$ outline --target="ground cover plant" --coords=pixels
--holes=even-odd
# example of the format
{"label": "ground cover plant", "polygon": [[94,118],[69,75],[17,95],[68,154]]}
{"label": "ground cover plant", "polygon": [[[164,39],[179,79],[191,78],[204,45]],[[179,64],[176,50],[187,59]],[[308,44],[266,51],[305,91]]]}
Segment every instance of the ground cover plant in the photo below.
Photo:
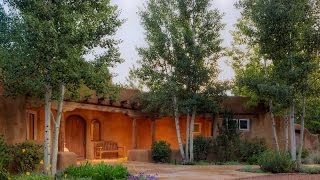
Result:
{"label": "ground cover plant", "polygon": [[6,179],[10,180],[8,179],[17,180],[54,180],[54,177],[49,176],[39,173],[24,173],[26,174],[22,174],[11,177],[10,176]]}
{"label": "ground cover plant", "polygon": [[144,173],[140,173],[137,175],[130,175],[128,178],[128,180],[157,180],[160,178],[155,177],[158,175],[149,175]]}
{"label": "ground cover plant", "polygon": [[58,176],[58,178],[65,178],[69,179],[75,178],[73,179],[82,178],[87,178],[95,180],[106,180],[104,179],[113,180],[123,180],[127,179],[129,174],[127,168],[121,165],[114,165],[116,166],[109,165],[102,163],[94,165],[90,164],[91,163],[87,163],[79,166],[72,166],[68,167],[65,171]]}

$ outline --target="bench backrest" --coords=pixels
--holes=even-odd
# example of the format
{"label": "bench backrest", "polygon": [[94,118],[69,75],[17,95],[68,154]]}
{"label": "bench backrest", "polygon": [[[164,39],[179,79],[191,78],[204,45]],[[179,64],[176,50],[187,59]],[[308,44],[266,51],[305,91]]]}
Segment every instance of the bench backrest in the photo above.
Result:
{"label": "bench backrest", "polygon": [[118,150],[118,144],[116,142],[112,141],[99,141],[101,142],[96,142],[95,147],[101,147],[102,150],[107,150],[105,151],[110,150]]}

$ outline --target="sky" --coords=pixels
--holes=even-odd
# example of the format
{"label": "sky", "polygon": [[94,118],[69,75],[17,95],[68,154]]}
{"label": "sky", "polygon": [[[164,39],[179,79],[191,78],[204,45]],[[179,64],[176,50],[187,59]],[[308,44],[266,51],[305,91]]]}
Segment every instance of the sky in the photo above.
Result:
{"label": "sky", "polygon": [[[116,38],[121,39],[122,43],[119,45],[121,56],[124,60],[124,62],[111,70],[116,76],[113,78],[113,82],[118,83],[125,84],[130,69],[133,65],[137,65],[137,61],[139,57],[135,47],[141,47],[145,45],[144,36],[144,30],[140,23],[140,18],[137,13],[139,9],[143,7],[145,0],[112,0],[112,3],[117,5],[121,11],[121,18],[126,20],[117,33]],[[223,42],[223,46],[228,46],[232,43],[232,38],[230,32],[234,27],[235,21],[240,17],[240,13],[236,8],[235,10],[234,3],[238,0],[212,0],[212,8],[216,8],[220,10],[220,12],[224,13],[223,21],[226,25],[225,29],[221,33],[221,37],[224,41]],[[219,77],[220,80],[231,80],[234,76],[234,72],[227,62],[229,58],[222,58],[218,63],[221,70]]]}

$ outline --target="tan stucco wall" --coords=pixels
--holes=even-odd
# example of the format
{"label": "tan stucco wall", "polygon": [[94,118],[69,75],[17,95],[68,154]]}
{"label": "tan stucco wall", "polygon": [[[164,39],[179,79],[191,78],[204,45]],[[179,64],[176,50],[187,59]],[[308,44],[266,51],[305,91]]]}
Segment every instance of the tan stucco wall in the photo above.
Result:
{"label": "tan stucco wall", "polygon": [[14,99],[1,96],[0,97],[0,134],[4,135],[6,143],[12,144],[22,142],[26,140],[26,122],[25,120],[26,114],[25,99],[20,97],[14,98]]}
{"label": "tan stucco wall", "polygon": [[[173,118],[162,118],[156,120],[155,137],[156,141],[160,140],[164,140],[168,142],[171,146],[172,149],[177,149],[179,148],[177,140],[176,130],[175,126],[175,122]],[[211,121],[210,119],[206,119],[200,116],[199,116],[197,117],[196,118],[195,123],[200,123],[201,125],[201,131],[199,134],[195,134],[195,136],[199,135],[206,136],[210,136],[211,134]],[[183,143],[185,143],[186,135],[186,117],[182,117],[180,120],[180,132]]]}

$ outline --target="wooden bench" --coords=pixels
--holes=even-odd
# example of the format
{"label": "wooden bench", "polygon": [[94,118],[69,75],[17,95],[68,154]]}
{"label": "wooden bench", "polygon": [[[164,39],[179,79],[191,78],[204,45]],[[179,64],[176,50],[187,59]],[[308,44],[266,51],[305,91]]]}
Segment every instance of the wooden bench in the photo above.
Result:
{"label": "wooden bench", "polygon": [[124,148],[123,147],[119,147],[117,143],[113,141],[99,141],[94,143],[94,148],[95,158],[97,158],[101,159],[102,155],[102,154],[107,153],[116,153],[117,159],[119,156],[119,152],[122,151],[122,156],[124,152]]}

